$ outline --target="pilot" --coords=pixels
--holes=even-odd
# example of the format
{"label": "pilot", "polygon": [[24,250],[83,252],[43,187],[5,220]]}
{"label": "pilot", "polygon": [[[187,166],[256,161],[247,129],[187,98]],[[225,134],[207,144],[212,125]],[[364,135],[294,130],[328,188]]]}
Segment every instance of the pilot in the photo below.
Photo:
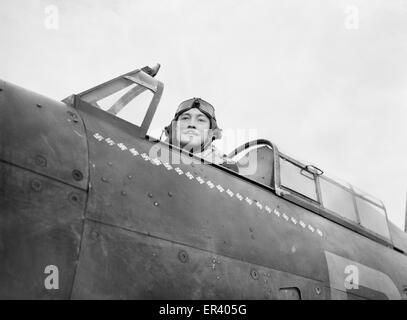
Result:
{"label": "pilot", "polygon": [[238,172],[238,168],[236,163],[232,161],[224,155],[212,144],[214,140],[222,138],[222,130],[218,127],[215,115],[215,110],[213,106],[201,98],[193,98],[184,101],[180,104],[171,123],[164,129],[167,137],[166,141],[199,157],[209,162],[221,165]]}

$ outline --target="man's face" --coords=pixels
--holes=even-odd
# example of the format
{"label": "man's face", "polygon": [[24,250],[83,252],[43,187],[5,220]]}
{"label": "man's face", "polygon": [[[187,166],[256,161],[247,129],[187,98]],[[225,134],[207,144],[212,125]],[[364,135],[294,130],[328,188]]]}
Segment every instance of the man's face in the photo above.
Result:
{"label": "man's face", "polygon": [[192,149],[196,151],[202,144],[207,142],[210,126],[210,121],[208,117],[197,108],[193,108],[179,115],[176,125],[176,140],[180,142],[180,147],[190,150]]}

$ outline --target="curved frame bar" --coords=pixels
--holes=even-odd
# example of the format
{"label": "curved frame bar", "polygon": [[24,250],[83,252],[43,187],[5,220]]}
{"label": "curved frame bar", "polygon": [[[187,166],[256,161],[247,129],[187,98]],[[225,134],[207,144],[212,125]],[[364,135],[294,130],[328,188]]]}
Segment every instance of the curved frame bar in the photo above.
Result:
{"label": "curved frame bar", "polygon": [[273,171],[273,182],[271,180],[272,188],[276,191],[277,195],[281,195],[284,191],[280,188],[280,177],[279,173],[280,173],[279,153],[277,145],[268,140],[264,139],[256,139],[243,144],[236,148],[226,156],[230,158],[237,156],[236,155],[253,146],[266,145],[270,146],[273,150],[273,158],[274,162]]}
{"label": "curved frame bar", "polygon": [[92,105],[97,108],[102,109],[95,103],[98,101],[120,90],[125,88],[134,83],[139,85],[125,94],[109,108],[108,112],[114,115],[121,111],[129,102],[145,91],[148,90],[152,92],[154,96],[150,103],[140,128],[140,137],[144,138],[146,135],[156,111],[162,95],[164,87],[163,83],[156,79],[152,76],[140,69],[137,69],[108,81],[101,84],[77,95],[78,98]]}

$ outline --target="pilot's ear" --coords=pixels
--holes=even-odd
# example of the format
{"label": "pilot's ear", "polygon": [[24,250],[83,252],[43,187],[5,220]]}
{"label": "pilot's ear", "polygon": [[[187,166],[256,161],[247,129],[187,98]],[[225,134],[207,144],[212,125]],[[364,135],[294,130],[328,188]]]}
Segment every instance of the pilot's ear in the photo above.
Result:
{"label": "pilot's ear", "polygon": [[223,138],[222,137],[222,129],[216,128],[217,129],[213,129],[212,136],[213,134],[213,138],[212,139],[214,140]]}
{"label": "pilot's ear", "polygon": [[175,127],[176,121],[172,120],[170,124],[168,126],[164,127],[165,133],[167,137],[171,139],[172,137],[173,130],[175,130],[174,125]]}
{"label": "pilot's ear", "polygon": [[170,137],[171,129],[171,124],[165,127],[164,128],[165,133],[166,137]]}

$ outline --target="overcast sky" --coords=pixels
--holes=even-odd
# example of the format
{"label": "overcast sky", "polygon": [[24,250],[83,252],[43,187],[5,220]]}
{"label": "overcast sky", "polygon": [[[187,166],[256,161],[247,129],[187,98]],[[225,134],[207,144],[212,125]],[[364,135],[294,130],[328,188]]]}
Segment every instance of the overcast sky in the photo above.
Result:
{"label": "overcast sky", "polygon": [[[179,102],[194,96],[203,97],[215,106],[219,125],[226,133],[225,140],[241,143],[232,129],[257,131],[255,136],[271,140],[289,156],[314,164],[332,176],[341,178],[382,200],[387,207],[389,219],[403,229],[407,182],[407,107],[407,1],[389,0],[337,1],[300,0],[260,1],[247,0],[213,1],[170,0],[156,1],[121,0],[117,1],[93,0],[70,1],[44,0],[10,1],[0,0],[0,78],[59,100],[134,69],[159,62],[162,67],[157,77],[165,84],[164,94],[152,126],[155,133],[169,123]],[[227,153],[237,145],[217,144]]]}

